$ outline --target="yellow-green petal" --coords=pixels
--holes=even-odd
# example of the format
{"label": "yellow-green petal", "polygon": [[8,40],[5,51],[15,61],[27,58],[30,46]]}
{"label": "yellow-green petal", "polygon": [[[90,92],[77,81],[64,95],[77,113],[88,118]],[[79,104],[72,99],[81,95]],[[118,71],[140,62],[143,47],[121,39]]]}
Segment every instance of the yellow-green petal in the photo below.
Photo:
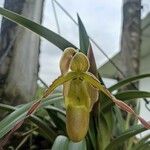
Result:
{"label": "yellow-green petal", "polygon": [[[92,84],[86,83],[87,89],[90,99],[91,103],[90,101],[90,112],[92,109],[94,104],[97,102],[99,94],[98,89],[91,85]],[[85,82],[86,82],[86,81],[85,80]]]}
{"label": "yellow-green petal", "polygon": [[70,81],[68,88],[68,91],[65,96],[65,103],[66,107],[69,105],[79,106],[83,105],[84,106],[89,110],[90,110],[91,102],[91,101],[90,97],[88,93],[86,84],[84,80],[80,79],[80,77],[79,77],[75,78],[76,79]]}
{"label": "yellow-green petal", "polygon": [[87,82],[94,87],[101,91],[109,97],[111,98],[110,92],[109,94],[108,91],[100,82],[93,74],[89,72],[86,72],[82,74],[82,76],[86,82]]}
{"label": "yellow-green petal", "polygon": [[71,47],[69,47],[65,49],[62,56],[60,60],[60,66],[61,74],[63,74],[67,73],[69,69],[70,63],[73,57],[77,51],[73,48]]}
{"label": "yellow-green petal", "polygon": [[66,110],[66,127],[69,138],[74,142],[78,142],[82,140],[83,140],[83,139],[86,135],[88,130],[89,124],[89,112],[86,107],[82,106],[76,106],[68,105],[68,106]]}
{"label": "yellow-green petal", "polygon": [[53,81],[53,82],[44,93],[42,97],[43,98],[45,98],[55,90],[55,88],[56,88],[61,85],[68,81],[72,80],[72,79],[76,78],[76,72],[68,72],[67,74],[59,76],[56,80]]}

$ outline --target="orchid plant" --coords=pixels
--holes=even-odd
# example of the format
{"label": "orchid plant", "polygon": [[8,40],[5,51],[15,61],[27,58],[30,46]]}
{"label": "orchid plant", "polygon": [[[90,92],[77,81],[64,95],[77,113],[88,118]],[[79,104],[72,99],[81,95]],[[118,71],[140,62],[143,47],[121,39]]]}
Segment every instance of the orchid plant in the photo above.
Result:
{"label": "orchid plant", "polygon": [[[79,49],[71,43],[56,33],[28,19],[13,12],[0,7],[0,14],[9,19],[15,22],[43,37],[59,48],[64,51],[60,61],[60,68],[61,74],[47,89],[39,100],[35,100],[22,105],[15,107],[3,104],[0,104],[0,109],[11,112],[0,123],[0,149],[6,145],[9,138],[24,122],[26,120],[30,122],[31,126],[34,124],[34,128],[28,131],[26,136],[19,145],[23,144],[34,131],[48,140],[49,143],[54,144],[51,150],[66,149],[68,150],[70,145],[72,149],[77,149],[81,150],[85,149],[104,150],[116,150],[122,144],[120,149],[123,149],[124,145],[131,147],[133,142],[130,142],[130,138],[150,128],[150,123],[146,121],[133,111],[134,110],[123,101],[127,96],[120,98],[118,98],[116,94],[115,97],[111,92],[118,89],[122,86],[143,78],[150,77],[150,74],[145,74],[123,80],[108,89],[105,86],[99,78],[97,74],[97,69],[94,63],[94,58],[88,36],[78,15],[78,17],[80,44],[80,49]],[[118,111],[118,116],[122,119],[122,114],[119,112],[121,109],[132,114],[137,118],[138,118],[144,127],[134,125],[129,129],[121,126],[119,121],[116,121],[117,116],[113,114],[111,110],[112,108]],[[123,94],[129,94],[128,100],[135,98],[150,97],[150,93],[145,91],[128,91]],[[141,139],[138,144],[133,144],[134,148],[147,146],[149,135]],[[55,103],[64,98],[65,110],[59,107],[55,107]],[[61,93],[52,93],[59,85],[63,85],[63,98]],[[39,113],[38,115],[34,112],[37,110],[42,110],[46,111],[46,117]],[[61,131],[62,136],[58,136],[57,129]],[[115,131],[121,128],[123,128],[119,134]],[[66,135],[66,129],[69,139],[63,136]],[[113,107],[113,103],[118,107]],[[127,124],[127,121],[125,120],[123,123]],[[58,115],[63,115],[64,119],[63,118]],[[95,114],[93,116],[93,109]],[[97,103],[102,105],[97,105]]]}
{"label": "orchid plant", "polygon": [[90,111],[91,111],[94,104],[97,100],[98,99],[93,99],[90,94],[89,94],[92,87],[99,90],[109,97],[119,108],[134,115],[139,119],[144,126],[146,128],[150,129],[150,123],[147,122],[133,111],[132,108],[122,101],[115,98],[99,81],[92,73],[88,72],[90,65],[89,61],[86,55],[73,48],[70,47],[65,49],[61,59],[60,62],[60,68],[62,75],[57,78],[49,87],[44,94],[42,98],[46,98],[56,87],[63,84],[63,92],[65,101],[66,113],[66,124],[67,132],[69,137],[72,141],[77,142],[81,141],[86,135],[88,130],[89,125],[89,121]]}

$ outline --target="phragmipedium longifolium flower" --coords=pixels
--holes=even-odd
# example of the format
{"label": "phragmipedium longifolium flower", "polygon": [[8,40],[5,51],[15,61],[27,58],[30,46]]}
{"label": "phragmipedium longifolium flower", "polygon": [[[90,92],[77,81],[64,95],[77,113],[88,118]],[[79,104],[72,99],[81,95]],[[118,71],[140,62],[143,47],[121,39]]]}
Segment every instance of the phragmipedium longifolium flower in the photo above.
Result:
{"label": "phragmipedium longifolium flower", "polygon": [[60,66],[61,74],[49,87],[45,92],[43,95],[43,98],[47,97],[57,86],[62,85],[63,85],[63,93],[65,102],[66,114],[66,126],[67,132],[69,137],[72,141],[77,142],[81,141],[86,135],[89,127],[89,123],[90,111],[91,111],[94,104],[97,100],[97,96],[92,95],[92,92],[94,92],[94,90],[99,90],[103,92],[105,94],[121,109],[130,113],[131,113],[137,117],[146,128],[150,128],[150,123],[146,122],[144,119],[139,116],[126,104],[120,100],[116,99],[99,81],[92,73],[88,72],[89,70],[90,64],[88,59],[87,56],[80,52],[79,52],[73,48],[69,48],[65,49],[60,61]]}

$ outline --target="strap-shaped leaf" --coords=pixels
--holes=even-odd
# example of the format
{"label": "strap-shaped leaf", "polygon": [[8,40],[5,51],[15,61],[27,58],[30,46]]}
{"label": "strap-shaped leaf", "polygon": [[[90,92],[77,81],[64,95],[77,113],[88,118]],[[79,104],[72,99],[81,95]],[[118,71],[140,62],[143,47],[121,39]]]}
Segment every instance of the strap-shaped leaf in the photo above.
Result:
{"label": "strap-shaped leaf", "polygon": [[[149,134],[145,136],[141,139],[140,140],[137,144],[136,142],[136,145],[131,149],[134,150],[142,150],[140,149],[144,146],[143,145],[147,143],[147,142],[150,138],[150,134]],[[150,149],[150,144],[149,147],[147,144],[147,148],[149,148],[148,150]],[[149,142],[150,142],[150,141],[149,140]]]}
{"label": "strap-shaped leaf", "polygon": [[[53,142],[55,137],[56,137],[56,133],[50,128],[49,124],[46,124],[46,122],[42,120],[40,120],[42,119],[34,115],[30,115],[28,119],[38,126],[39,130],[41,130],[44,136],[50,140],[52,142]],[[4,105],[0,104],[0,109],[3,110],[7,110],[8,112],[15,111],[16,109],[16,107],[11,106],[10,108],[9,105]],[[57,113],[55,112],[62,113],[62,110],[59,109],[53,106],[49,105],[49,109],[52,114],[54,111],[55,115]]]}
{"label": "strap-shaped leaf", "polygon": [[[87,56],[89,60],[90,66],[90,67],[88,71],[94,75],[94,76],[98,78],[97,69],[95,59],[93,52],[93,50],[91,45],[90,43],[88,50]],[[94,105],[97,100],[98,100],[99,94],[98,90],[92,86],[90,86],[92,85],[87,83],[87,86],[88,92],[90,96],[92,104],[91,106],[92,106],[91,108],[93,108],[93,105]]]}
{"label": "strap-shaped leaf", "polygon": [[18,24],[19,24],[28,29],[43,37],[52,43],[56,46],[60,48],[62,50],[63,50],[68,47],[71,47],[76,48],[76,46],[75,46],[71,43],[56,33],[46,28],[41,25],[39,25],[39,24],[32,21],[18,14],[8,10],[1,7],[0,8],[0,14],[2,15],[8,19]]}
{"label": "strap-shaped leaf", "polygon": [[[11,110],[14,109],[14,111],[6,117],[0,122],[0,139],[5,135],[14,127],[15,127],[16,123],[18,123],[23,120],[27,117],[27,114],[30,108],[32,108],[32,104],[34,104],[35,100],[34,102],[30,102],[16,109],[17,108],[11,107],[9,110],[13,111]],[[43,107],[56,102],[60,100],[62,100],[62,96],[60,97],[59,95],[58,97],[54,96],[54,98],[52,95],[52,98],[43,99],[45,100],[41,102],[41,106]],[[5,109],[7,108],[7,111],[9,107],[4,107],[4,105],[0,105],[0,108],[4,110]]]}
{"label": "strap-shaped leaf", "polygon": [[132,82],[134,82],[140,79],[141,79],[145,78],[150,77],[150,74],[141,74],[143,75],[139,75],[128,78],[121,81],[117,83],[109,88],[109,91],[113,91],[116,90],[121,87],[131,83]]}
{"label": "strap-shaped leaf", "polygon": [[48,124],[41,118],[34,115],[31,115],[29,118],[29,120],[33,122],[34,124],[38,126],[39,130],[43,133],[44,136],[52,142],[54,141],[54,139],[57,135],[57,134],[54,130],[50,128],[49,124]]}
{"label": "strap-shaped leaf", "polygon": [[57,128],[58,129],[64,132],[65,135],[66,133],[66,127],[65,120],[65,116],[61,114],[58,114],[57,111],[51,111],[47,106],[46,109],[50,117]]}
{"label": "strap-shaped leaf", "polygon": [[139,147],[137,147],[139,148],[135,150],[149,150],[150,148],[150,141],[149,141],[143,144]]}
{"label": "strap-shaped leaf", "polygon": [[[114,96],[118,99],[120,99],[125,102],[133,99],[142,98],[149,98],[150,96],[150,92],[144,91],[130,90],[129,91],[121,92],[118,93]],[[113,102],[112,101],[108,101],[103,105],[102,105],[101,109],[102,111],[107,109],[108,110],[113,106]]]}
{"label": "strap-shaped leaf", "polygon": [[129,90],[129,91],[120,92],[115,95],[115,96],[117,99],[126,100],[126,101],[131,99],[142,98],[146,98],[150,97],[150,92],[144,91],[133,90]]}
{"label": "strap-shaped leaf", "polygon": [[132,114],[136,117],[138,118],[145,128],[150,129],[150,122],[145,121],[144,119],[139,116],[138,117],[138,113],[137,115],[132,108],[122,101],[117,99],[106,89],[106,90],[108,94],[106,95],[110,95],[112,101],[121,109]]}
{"label": "strap-shaped leaf", "polygon": [[80,51],[86,55],[87,55],[88,50],[90,42],[89,41],[89,37],[82,22],[78,14],[78,21],[79,29],[79,33],[80,47]]}
{"label": "strap-shaped leaf", "polygon": [[144,132],[142,131],[148,130],[140,125],[137,125],[130,128],[130,129],[124,132],[110,143],[106,148],[105,150],[116,150],[119,145],[129,139],[129,138],[134,136],[138,134],[139,133]]}

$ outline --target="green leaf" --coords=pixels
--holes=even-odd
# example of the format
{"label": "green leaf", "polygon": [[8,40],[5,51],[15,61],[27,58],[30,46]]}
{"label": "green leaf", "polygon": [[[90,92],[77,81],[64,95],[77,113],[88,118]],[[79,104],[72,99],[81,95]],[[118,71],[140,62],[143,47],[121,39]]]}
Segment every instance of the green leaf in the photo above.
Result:
{"label": "green leaf", "polygon": [[[140,141],[133,147],[133,150],[140,150],[140,148],[143,146],[143,144],[146,144],[146,141],[148,141],[148,139],[150,139],[150,134],[147,135],[141,139],[140,139]],[[150,146],[150,145],[149,146]],[[150,148],[150,147],[149,148]]]}
{"label": "green leaf", "polygon": [[132,127],[128,130],[124,132],[110,143],[106,148],[105,150],[116,150],[118,146],[130,138],[136,135],[137,134],[138,134],[146,130],[147,130],[147,129],[140,125],[136,125]]}
{"label": "green leaf", "polygon": [[114,85],[109,88],[109,92],[110,90],[111,92],[120,88],[121,87],[136,81],[140,79],[141,79],[145,78],[150,77],[150,74],[141,74],[143,75],[139,75],[124,79],[125,80],[120,81]]}
{"label": "green leaf", "polygon": [[139,146],[136,150],[149,150],[150,148],[150,141],[146,142],[140,145]]}
{"label": "green leaf", "polygon": [[77,15],[78,17],[79,33],[80,47],[80,51],[86,55],[87,55],[87,53],[89,48],[90,42],[89,41],[89,37],[81,20],[79,16],[80,15]]}
{"label": "green leaf", "polygon": [[90,116],[89,128],[88,132],[88,136],[90,141],[88,142],[90,142],[93,149],[96,149],[96,132],[95,127],[96,129],[93,117]]}
{"label": "green leaf", "polygon": [[6,134],[13,128],[16,123],[24,119],[27,114],[27,110],[29,109],[32,104],[30,103],[31,104],[27,104],[22,107],[21,107],[17,109],[9,115],[3,119],[0,123],[0,130],[1,128],[0,133],[0,138],[1,138]]}
{"label": "green leaf", "polygon": [[[115,94],[117,95],[114,95],[116,98],[121,100],[125,102],[126,101],[132,100],[133,99],[142,98],[146,98],[150,97],[150,92],[144,91],[131,90],[129,91],[122,92]],[[102,104],[101,111],[108,110],[114,105],[116,105],[111,101],[112,100],[108,101],[103,105]]]}
{"label": "green leaf", "polygon": [[56,113],[58,112],[52,111],[47,108],[48,109],[46,109],[50,117],[54,123],[58,130],[59,129],[61,132],[62,130],[62,133],[66,134],[66,130],[65,117],[60,114]]}
{"label": "green leaf", "polygon": [[[30,115],[28,119],[34,123],[34,124],[38,126],[39,130],[43,133],[44,136],[52,142],[53,142],[55,138],[57,135],[54,131],[54,130],[50,128],[49,124],[45,123],[47,122],[43,120],[44,119],[34,115]],[[56,113],[54,114],[59,113],[65,115],[64,111],[61,110],[53,106],[50,105],[43,108],[47,108],[48,107],[50,111],[50,113]],[[9,105],[0,104],[0,108],[3,110],[9,111],[9,112],[17,110],[15,109],[17,108],[10,106],[9,108]]]}
{"label": "green leaf", "polygon": [[29,118],[29,120],[33,122],[35,125],[36,123],[36,127],[37,125],[40,131],[41,130],[44,136],[52,142],[54,141],[56,136],[57,136],[56,132],[52,129],[50,127],[44,120],[34,115],[31,115]]}
{"label": "green leaf", "polygon": [[[90,64],[89,72],[90,72],[97,77],[98,77],[98,75],[96,63],[93,51],[91,44],[90,43],[88,50],[87,56],[89,60]],[[100,76],[99,75],[99,77],[100,77]]]}
{"label": "green leaf", "polygon": [[86,138],[86,142],[87,146],[86,144],[87,150],[94,150],[94,149],[91,142],[89,135],[87,134]]}
{"label": "green leaf", "polygon": [[150,97],[150,92],[144,91],[130,90],[129,91],[121,92],[116,94],[115,97],[118,99],[125,100],[125,101],[138,98],[146,98]]}
{"label": "green leaf", "polygon": [[[30,102],[21,106],[17,108],[18,107],[14,107],[15,109],[12,113],[5,117],[0,123],[0,138],[1,138],[11,130],[17,122],[18,122],[25,119],[28,111],[32,105],[35,101],[31,102]],[[42,107],[46,106],[58,101],[58,100],[62,100],[62,96],[56,97],[55,96],[53,97],[50,99],[51,98],[46,98],[44,102],[43,100],[41,103]],[[0,105],[0,109],[6,110],[5,109],[4,105]],[[9,110],[12,111],[12,109]]]}
{"label": "green leaf", "polygon": [[125,128],[125,122],[122,115],[121,110],[117,107],[115,105],[114,109],[116,118],[117,121],[118,119],[116,126],[116,131],[117,129],[119,133],[123,132]]}
{"label": "green leaf", "polygon": [[104,123],[105,121],[105,128],[108,135],[107,136],[111,134],[110,132],[112,131],[114,121],[113,116],[113,112],[111,108],[110,111],[106,112],[105,113],[101,112],[100,117],[104,118],[102,120]]}
{"label": "green leaf", "polygon": [[15,110],[15,108],[14,107],[9,105],[3,104],[0,103],[0,110],[7,111],[11,112]]}
{"label": "green leaf", "polygon": [[56,114],[58,112],[64,116],[66,115],[66,112],[63,110],[54,106],[48,105],[50,106],[43,107],[51,111],[54,111]]}
{"label": "green leaf", "polygon": [[0,8],[0,14],[2,15],[6,18],[18,24],[19,24],[28,29],[43,37],[49,41],[62,50],[63,50],[68,47],[72,47],[76,48],[76,46],[75,46],[62,37],[56,33],[36,23],[20,15],[8,10],[1,7]]}
{"label": "green leaf", "polygon": [[52,147],[52,150],[86,150],[86,141],[84,140],[80,141],[82,142],[75,143],[69,140],[67,137],[63,136],[62,137],[61,135],[57,137]]}
{"label": "green leaf", "polygon": [[[112,119],[113,119],[112,115],[112,111],[108,112],[107,111],[107,115],[106,113],[101,113],[100,118],[100,123],[99,134],[98,134],[100,143],[98,143],[99,145],[99,149],[102,150],[100,149],[104,150],[107,145],[109,144],[112,134],[113,124]],[[112,126],[111,130],[110,127],[110,126]]]}

